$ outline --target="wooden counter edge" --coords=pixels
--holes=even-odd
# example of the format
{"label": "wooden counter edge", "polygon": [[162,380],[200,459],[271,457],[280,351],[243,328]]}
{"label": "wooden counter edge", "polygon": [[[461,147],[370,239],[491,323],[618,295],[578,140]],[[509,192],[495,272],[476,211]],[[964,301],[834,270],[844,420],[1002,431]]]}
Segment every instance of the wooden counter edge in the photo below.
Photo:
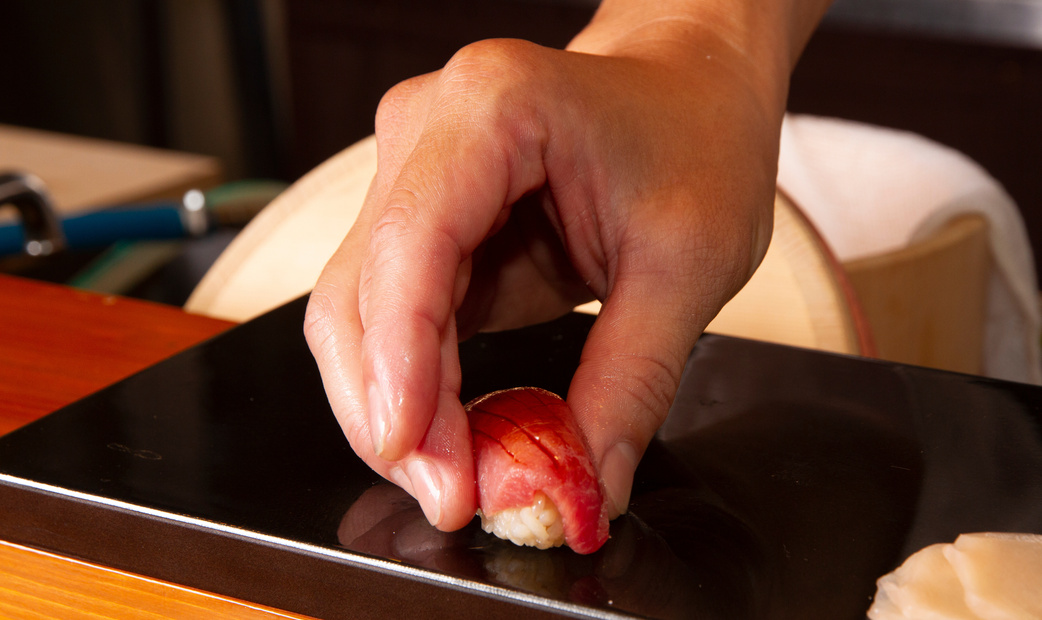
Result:
{"label": "wooden counter edge", "polygon": [[217,616],[244,620],[282,618],[304,619],[308,617],[186,587],[6,542],[0,540],[0,616],[27,618],[124,618],[138,616],[173,618]]}

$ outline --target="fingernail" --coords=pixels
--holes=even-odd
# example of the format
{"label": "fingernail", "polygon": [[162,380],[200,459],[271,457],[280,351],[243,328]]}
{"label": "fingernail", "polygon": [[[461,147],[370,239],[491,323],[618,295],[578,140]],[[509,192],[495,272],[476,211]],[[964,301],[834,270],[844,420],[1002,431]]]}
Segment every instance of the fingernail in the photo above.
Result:
{"label": "fingernail", "polygon": [[624,441],[616,444],[607,450],[601,462],[600,473],[611,505],[616,510],[612,517],[627,513],[634,474],[639,460],[637,452],[632,444]]}
{"label": "fingernail", "polygon": [[391,481],[411,495],[413,496],[412,485],[406,473],[398,466],[393,466],[387,474]]}
{"label": "fingernail", "polygon": [[389,432],[388,423],[388,417],[389,413],[386,401],[383,398],[378,387],[374,383],[368,387],[368,410],[369,428],[374,451],[377,456],[382,456]]}
{"label": "fingernail", "polygon": [[406,466],[407,473],[413,488],[414,494],[428,520],[432,525],[436,526],[440,523],[442,515],[441,498],[442,500],[441,478],[436,469],[430,464],[421,460],[414,460]]}

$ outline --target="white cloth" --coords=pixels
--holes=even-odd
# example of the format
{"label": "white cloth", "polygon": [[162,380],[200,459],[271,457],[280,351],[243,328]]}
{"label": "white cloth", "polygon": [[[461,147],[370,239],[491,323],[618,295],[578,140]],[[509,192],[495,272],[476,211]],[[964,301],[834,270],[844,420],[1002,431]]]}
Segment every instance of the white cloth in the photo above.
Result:
{"label": "white cloth", "polygon": [[1040,359],[1040,311],[1032,250],[1017,206],[997,181],[967,156],[915,134],[843,120],[802,115],[788,115],[783,123],[778,183],[813,222],[841,261],[892,251],[933,234],[958,215],[979,213],[989,224],[993,269],[990,277],[983,357],[984,375],[1035,384],[1042,383],[1042,363]]}

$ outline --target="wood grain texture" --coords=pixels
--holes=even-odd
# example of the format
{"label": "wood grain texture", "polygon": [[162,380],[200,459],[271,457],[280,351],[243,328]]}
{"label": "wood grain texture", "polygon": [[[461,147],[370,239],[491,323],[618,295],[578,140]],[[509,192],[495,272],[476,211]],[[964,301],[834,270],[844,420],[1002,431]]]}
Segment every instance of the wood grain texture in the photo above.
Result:
{"label": "wood grain texture", "polygon": [[988,282],[991,271],[987,224],[981,216],[967,216],[954,221],[934,235],[900,250],[844,263],[844,267],[857,294],[876,340],[880,358],[899,362],[974,374],[982,372]]}
{"label": "wood grain texture", "polygon": [[146,619],[218,617],[236,619],[306,618],[302,616],[141,576],[110,569],[102,566],[0,541],[0,617],[30,619],[60,618],[65,619],[139,618]]}
{"label": "wood grain texture", "polygon": [[178,308],[112,296],[106,296],[0,274],[0,434],[6,433],[227,329],[234,323],[186,313]]}
{"label": "wood grain texture", "polygon": [[706,329],[710,332],[832,352],[875,357],[874,336],[863,319],[859,303],[842,268],[815,227],[791,200],[780,192],[775,199],[774,231],[770,246],[760,266],[743,289],[728,302]]}

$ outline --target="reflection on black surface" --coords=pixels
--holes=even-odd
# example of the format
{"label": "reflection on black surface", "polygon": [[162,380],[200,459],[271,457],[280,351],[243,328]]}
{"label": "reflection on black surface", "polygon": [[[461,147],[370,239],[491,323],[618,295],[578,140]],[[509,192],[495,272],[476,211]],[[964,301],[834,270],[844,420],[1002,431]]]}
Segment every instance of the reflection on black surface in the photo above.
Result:
{"label": "reflection on black surface", "polygon": [[485,533],[474,523],[458,532],[442,533],[429,525],[417,503],[400,488],[385,482],[365,492],[344,516],[337,533],[340,543],[345,549],[378,557],[390,558],[463,578],[499,585],[550,598],[603,608],[629,611],[652,617],[752,618],[752,613],[739,613],[743,607],[751,607],[756,598],[752,580],[757,572],[746,565],[748,559],[760,556],[751,533],[731,516],[683,494],[655,493],[650,504],[671,507],[657,515],[676,522],[681,515],[686,526],[702,533],[689,541],[676,540],[682,551],[699,553],[677,557],[666,539],[633,512],[612,522],[612,539],[594,555],[581,556],[565,548],[546,550],[518,546]]}
{"label": "reflection on black surface", "polygon": [[894,566],[913,514],[919,477],[918,455],[915,445],[883,423],[843,417],[843,412],[807,405],[777,404],[746,412],[691,433],[653,444],[641,464],[629,513],[613,522],[609,542],[595,554],[581,557],[564,548],[544,551],[512,545],[482,532],[475,523],[456,533],[443,533],[429,526],[415,501],[392,484],[373,486],[346,512],[338,530],[338,542],[349,550],[393,559],[467,579],[493,583],[551,598],[658,618],[863,618],[876,578]]}

